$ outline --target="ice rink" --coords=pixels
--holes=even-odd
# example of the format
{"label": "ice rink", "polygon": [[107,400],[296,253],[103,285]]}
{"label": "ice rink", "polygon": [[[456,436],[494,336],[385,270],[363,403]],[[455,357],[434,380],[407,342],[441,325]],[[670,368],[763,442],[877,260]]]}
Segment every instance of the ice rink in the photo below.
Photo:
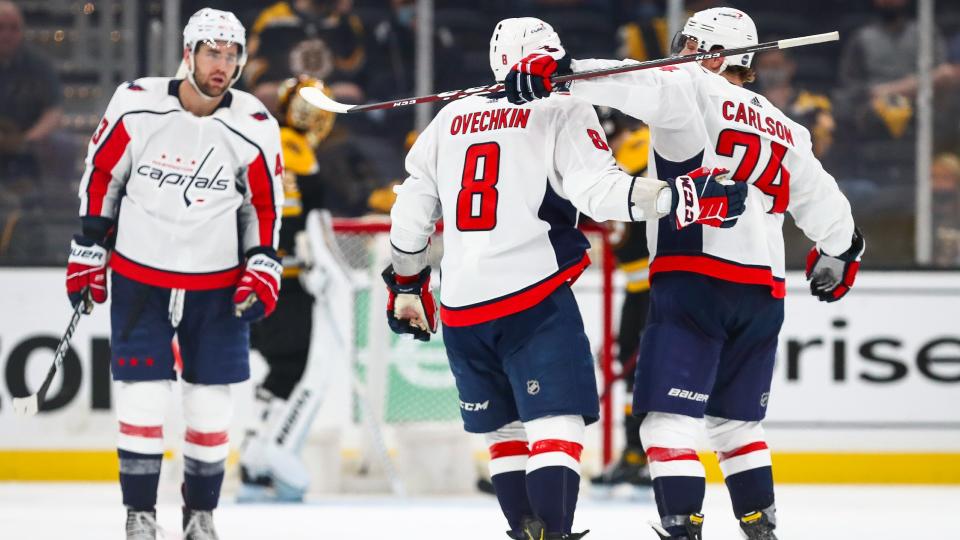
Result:
{"label": "ice rink", "polygon": [[[315,498],[302,505],[238,505],[226,500],[215,515],[221,539],[321,539],[380,540],[389,539],[488,540],[505,538],[503,518],[493,497],[479,495],[464,497],[397,499],[389,497],[359,497],[343,496]],[[778,487],[779,533],[780,540],[901,540],[919,538],[960,539],[951,522],[960,507],[960,487],[861,486],[789,486]],[[115,484],[38,484],[0,483],[0,537],[4,540],[106,540],[123,538],[124,513],[120,506],[119,489]],[[655,539],[645,522],[656,517],[655,507],[648,497],[636,501],[584,499],[578,512],[575,529],[591,528],[590,540]],[[721,485],[710,485],[707,493],[705,535],[706,540],[740,539]],[[180,513],[174,492],[162,495],[157,515],[167,540],[180,539],[179,525]]]}

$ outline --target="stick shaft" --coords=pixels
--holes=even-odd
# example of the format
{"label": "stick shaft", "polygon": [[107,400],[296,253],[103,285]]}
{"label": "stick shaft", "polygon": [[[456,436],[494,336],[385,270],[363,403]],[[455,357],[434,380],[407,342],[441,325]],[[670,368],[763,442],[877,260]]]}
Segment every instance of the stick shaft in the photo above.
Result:
{"label": "stick shaft", "polygon": [[[585,71],[555,77],[551,79],[554,84],[624,73],[730,56],[746,54],[781,48],[790,48],[839,40],[839,32],[825,33],[762,43],[749,46],[719,50],[714,52],[664,58],[641,62],[627,64],[610,68]],[[474,95],[483,95],[503,91],[504,83],[495,83],[490,85],[450,91],[425,96],[413,97],[349,107],[338,104],[343,108],[334,112],[353,113],[384,109],[389,109],[432,102],[457,100]]]}
{"label": "stick shaft", "polygon": [[39,405],[43,403],[46,394],[56,373],[61,366],[68,347],[84,309],[85,303],[82,301],[75,306],[72,316],[65,332],[60,341],[56,350],[54,360],[40,388],[36,394]]}

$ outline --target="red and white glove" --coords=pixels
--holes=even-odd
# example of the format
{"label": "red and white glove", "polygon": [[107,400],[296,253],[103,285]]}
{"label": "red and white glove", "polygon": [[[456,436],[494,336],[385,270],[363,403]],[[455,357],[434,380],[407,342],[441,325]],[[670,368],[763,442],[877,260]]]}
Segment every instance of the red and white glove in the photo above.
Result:
{"label": "red and white glove", "polygon": [[671,210],[672,217],[671,224],[676,231],[693,224],[700,224],[714,227],[727,228],[734,226],[738,218],[745,210],[748,186],[742,182],[721,183],[729,171],[727,169],[702,167],[687,174],[667,181],[673,195]]}
{"label": "red and white glove", "polygon": [[85,302],[84,313],[90,313],[93,307],[91,301],[102,304],[107,301],[106,269],[108,258],[108,252],[104,247],[93,240],[81,235],[75,235],[71,243],[71,251],[68,260],[66,275],[66,285],[68,296],[72,306],[76,307],[79,302]]}
{"label": "red and white glove", "polygon": [[411,276],[401,276],[396,274],[391,264],[383,271],[382,276],[388,288],[389,294],[387,306],[387,317],[389,326],[394,333],[401,334],[411,333],[415,339],[422,341],[429,341],[431,334],[436,333],[439,321],[439,306],[430,288],[430,279],[431,269],[428,265],[419,274]]}
{"label": "red and white glove", "polygon": [[865,250],[865,241],[859,229],[855,228],[851,246],[846,252],[835,257],[826,254],[814,246],[808,254],[806,269],[806,278],[810,283],[811,294],[817,297],[820,301],[833,302],[843,297],[853,286],[860,264],[861,257]]}
{"label": "red and white glove", "polygon": [[512,67],[504,81],[508,102],[517,105],[548,97],[554,90],[551,77],[556,74],[562,75],[571,73],[570,66],[570,60],[563,57],[564,51],[546,47],[525,57]]}
{"label": "red and white glove", "polygon": [[273,250],[269,252],[260,252],[248,257],[245,270],[236,288],[233,298],[236,316],[244,321],[251,322],[266,318],[275,310],[278,299],[283,267]]}

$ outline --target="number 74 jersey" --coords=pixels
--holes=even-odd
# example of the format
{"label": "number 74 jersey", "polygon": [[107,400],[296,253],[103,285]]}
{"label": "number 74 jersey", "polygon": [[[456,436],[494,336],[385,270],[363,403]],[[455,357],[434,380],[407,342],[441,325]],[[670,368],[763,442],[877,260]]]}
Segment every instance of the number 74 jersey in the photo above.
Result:
{"label": "number 74 jersey", "polygon": [[[769,286],[774,297],[785,296],[784,250],[782,228],[784,212],[790,212],[798,227],[826,253],[836,256],[849,249],[854,228],[850,204],[813,154],[809,131],[792,120],[761,95],[734,84],[696,64],[691,63],[654,70],[637,71],[609,77],[577,81],[571,87],[572,94],[597,105],[608,105],[651,125],[650,175],[665,179],[682,174],[699,165],[728,168],[731,180],[750,183],[746,210],[734,227],[725,229],[696,226],[673,232],[663,221],[647,226],[648,243],[651,253],[650,275],[671,271],[696,272],[729,281]],[[621,61],[595,60],[573,60],[574,72],[619,65]]]}

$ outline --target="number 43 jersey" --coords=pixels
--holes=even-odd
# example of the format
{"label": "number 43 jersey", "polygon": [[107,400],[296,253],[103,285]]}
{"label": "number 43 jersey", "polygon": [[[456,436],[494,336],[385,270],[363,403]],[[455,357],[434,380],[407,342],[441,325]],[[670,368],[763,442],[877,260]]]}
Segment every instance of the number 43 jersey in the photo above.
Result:
{"label": "number 43 jersey", "polygon": [[160,287],[194,290],[233,287],[240,277],[245,254],[255,249],[276,249],[283,200],[282,179],[283,169],[278,124],[253,95],[230,89],[211,116],[198,117],[183,109],[179,99],[180,79],[145,78],[119,86],[89,144],[85,171],[79,188],[81,219],[107,219],[116,226],[116,244],[110,262],[112,269],[130,279]]}
{"label": "number 43 jersey", "polygon": [[443,109],[419,137],[406,159],[408,178],[396,188],[397,198],[391,212],[392,224],[390,237],[394,250],[394,269],[401,275],[415,274],[426,264],[425,251],[436,222],[443,219],[443,256],[441,266],[441,318],[446,326],[472,325],[505,316],[536,305],[563,284],[575,280],[588,264],[588,241],[576,227],[579,209],[599,221],[610,219],[630,221],[660,217],[642,202],[658,199],[665,186],[664,182],[629,176],[617,168],[592,105],[571,96],[557,93],[546,99],[521,106],[510,105],[505,98],[475,96],[451,103]]}
{"label": "number 43 jersey", "polygon": [[[651,125],[650,175],[666,179],[682,174],[699,165],[728,168],[731,180],[750,183],[746,211],[732,228],[713,228],[696,225],[674,232],[664,221],[647,226],[648,243],[651,253],[650,276],[669,271],[696,272],[728,281],[769,286],[774,297],[785,296],[785,270],[782,226],[785,212],[790,212],[798,227],[827,254],[838,255],[850,248],[854,227],[850,204],[813,154],[809,131],[786,116],[761,95],[734,84],[694,63],[573,82],[571,93],[597,105],[608,105]],[[632,61],[578,60],[572,61],[574,72],[609,67]]]}

